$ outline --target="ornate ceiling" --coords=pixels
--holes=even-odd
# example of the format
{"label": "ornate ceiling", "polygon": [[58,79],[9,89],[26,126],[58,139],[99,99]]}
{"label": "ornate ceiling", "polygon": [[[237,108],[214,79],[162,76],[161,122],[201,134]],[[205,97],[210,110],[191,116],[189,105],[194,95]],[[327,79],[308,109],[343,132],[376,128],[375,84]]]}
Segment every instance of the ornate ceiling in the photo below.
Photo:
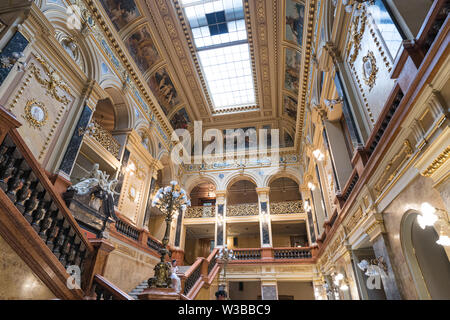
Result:
{"label": "ornate ceiling", "polygon": [[256,97],[256,106],[251,106],[214,110],[195,48],[191,29],[179,0],[95,0],[100,13],[110,25],[112,35],[121,38],[131,60],[132,68],[140,73],[159,104],[163,113],[174,128],[191,128],[194,120],[202,120],[204,128],[212,127],[224,129],[231,128],[281,128],[280,136],[286,147],[298,147],[303,125],[309,66],[315,4],[314,0],[243,0],[246,26],[251,58]]}

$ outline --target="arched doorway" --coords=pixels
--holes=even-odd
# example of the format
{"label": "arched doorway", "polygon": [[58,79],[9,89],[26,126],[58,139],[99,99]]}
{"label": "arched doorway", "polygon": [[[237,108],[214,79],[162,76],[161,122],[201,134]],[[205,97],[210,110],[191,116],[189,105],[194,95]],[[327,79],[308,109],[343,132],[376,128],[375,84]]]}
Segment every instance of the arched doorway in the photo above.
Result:
{"label": "arched doorway", "polygon": [[450,299],[450,264],[449,259],[443,247],[436,243],[439,237],[435,229],[431,227],[421,228],[417,221],[418,212],[408,212],[402,220],[401,233],[401,237],[402,247],[420,299]]}

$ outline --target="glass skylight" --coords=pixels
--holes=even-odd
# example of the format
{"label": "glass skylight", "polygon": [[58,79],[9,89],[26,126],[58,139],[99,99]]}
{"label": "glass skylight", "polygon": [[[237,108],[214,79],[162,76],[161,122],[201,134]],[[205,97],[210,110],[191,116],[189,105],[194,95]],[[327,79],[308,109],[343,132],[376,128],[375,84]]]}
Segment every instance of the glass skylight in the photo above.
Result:
{"label": "glass skylight", "polygon": [[213,105],[215,109],[229,108],[241,106],[254,106],[256,102],[249,46],[242,0],[181,0],[182,6],[190,25],[199,60]]}

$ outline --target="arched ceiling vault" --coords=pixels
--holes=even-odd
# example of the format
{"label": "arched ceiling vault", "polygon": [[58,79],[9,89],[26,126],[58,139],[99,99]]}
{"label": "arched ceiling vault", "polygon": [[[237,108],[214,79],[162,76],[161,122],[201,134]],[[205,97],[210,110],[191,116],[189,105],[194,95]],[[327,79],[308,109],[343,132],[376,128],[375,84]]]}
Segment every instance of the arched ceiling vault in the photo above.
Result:
{"label": "arched ceiling vault", "polygon": [[[191,128],[194,120],[203,120],[203,128],[244,128],[248,127],[282,129],[279,136],[283,139],[291,137],[297,149],[302,135],[306,96],[308,88],[311,47],[317,4],[315,0],[137,0],[94,0],[93,4],[98,6],[100,14],[104,15],[111,26],[111,31],[121,38],[135,70],[141,73],[164,114],[174,128]],[[197,4],[196,10],[203,5],[205,12],[197,14],[197,22],[206,17],[208,21],[206,27],[211,34],[213,29],[207,14],[219,17],[224,11],[225,23],[229,28],[233,22],[229,11],[230,1],[241,7],[250,56],[251,74],[254,86],[255,104],[230,107],[217,107],[213,100],[205,68],[200,58],[200,46],[196,36],[198,32],[193,24],[191,3]],[[231,35],[231,28],[225,31]]]}

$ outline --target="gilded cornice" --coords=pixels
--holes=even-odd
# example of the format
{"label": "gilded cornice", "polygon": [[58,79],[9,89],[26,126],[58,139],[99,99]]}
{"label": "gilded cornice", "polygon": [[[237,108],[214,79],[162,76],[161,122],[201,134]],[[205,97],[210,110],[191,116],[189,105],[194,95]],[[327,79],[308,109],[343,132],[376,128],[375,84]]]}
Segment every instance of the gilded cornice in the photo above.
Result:
{"label": "gilded cornice", "polygon": [[[126,56],[114,34],[115,31],[112,31],[101,14],[99,9],[97,8],[97,4],[92,0],[77,0],[78,4],[82,7],[81,1],[84,2],[91,15],[96,21],[105,39],[111,44],[114,51],[120,59],[125,70],[131,78],[134,82],[139,92],[145,99],[146,104],[150,106],[151,110],[156,117],[164,132],[167,137],[171,137],[171,128],[168,120],[154,103],[153,103],[152,99],[148,93],[149,91],[144,87],[144,83],[140,80],[138,75],[140,72],[136,72]],[[169,150],[169,142],[165,139],[161,139]],[[144,109],[142,114],[147,114]],[[150,118],[149,121],[155,120]]]}
{"label": "gilded cornice", "polygon": [[450,146],[449,146],[441,153],[439,155],[421,174],[426,177],[430,177],[441,167],[449,160],[450,156]]}

